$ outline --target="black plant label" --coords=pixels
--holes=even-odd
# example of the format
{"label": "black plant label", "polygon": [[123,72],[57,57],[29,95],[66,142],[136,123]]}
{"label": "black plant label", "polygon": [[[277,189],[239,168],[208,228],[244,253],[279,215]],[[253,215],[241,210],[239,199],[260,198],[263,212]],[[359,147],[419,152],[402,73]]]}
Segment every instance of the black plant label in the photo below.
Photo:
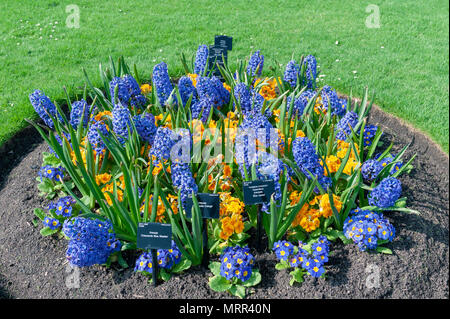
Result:
{"label": "black plant label", "polygon": [[141,249],[170,249],[172,242],[172,225],[170,224],[154,223],[149,222],[145,223],[139,223],[137,231],[137,247]]}
{"label": "black plant label", "polygon": [[228,52],[226,47],[224,47],[216,45],[213,45],[209,47],[208,63],[209,63],[208,68],[212,71],[213,75],[218,76],[216,77],[222,78],[221,74],[219,70],[216,65],[224,66],[224,65],[227,61],[227,56]]}
{"label": "black plant label", "polygon": [[[196,196],[199,206],[201,214],[203,218],[211,219],[215,219],[219,218],[220,206],[220,199],[219,194],[198,193]],[[186,201],[186,216],[190,219],[192,216],[192,210],[193,204],[192,195],[189,195]]]}
{"label": "black plant label", "polygon": [[274,180],[257,180],[255,181],[244,181],[243,183],[244,203],[247,205],[252,205],[266,203],[270,202],[270,196],[274,193],[275,189]]}
{"label": "black plant label", "polygon": [[215,45],[218,46],[224,47],[228,50],[231,51],[232,49],[232,37],[227,36],[223,35],[216,35],[215,38]]}

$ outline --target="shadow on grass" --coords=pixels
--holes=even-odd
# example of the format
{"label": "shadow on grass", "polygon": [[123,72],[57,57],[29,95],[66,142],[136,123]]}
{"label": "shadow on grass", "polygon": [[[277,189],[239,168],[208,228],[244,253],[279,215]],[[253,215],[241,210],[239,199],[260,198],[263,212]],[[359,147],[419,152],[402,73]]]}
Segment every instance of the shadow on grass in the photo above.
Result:
{"label": "shadow on grass", "polygon": [[24,157],[35,149],[43,140],[37,131],[31,126],[29,126],[17,133],[17,134],[4,144],[0,150],[0,191],[4,187],[8,179],[10,173],[20,162]]}

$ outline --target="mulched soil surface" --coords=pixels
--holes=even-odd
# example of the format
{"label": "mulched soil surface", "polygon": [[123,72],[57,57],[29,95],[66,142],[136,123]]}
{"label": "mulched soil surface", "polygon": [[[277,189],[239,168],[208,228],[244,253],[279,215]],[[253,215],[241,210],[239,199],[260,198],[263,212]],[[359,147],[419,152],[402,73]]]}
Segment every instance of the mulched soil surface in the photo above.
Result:
{"label": "mulched soil surface", "polygon": [[[315,280],[308,275],[302,285],[289,286],[290,277],[287,271],[274,270],[275,257],[272,253],[254,254],[263,278],[261,284],[254,288],[250,298],[449,298],[449,159],[437,146],[421,133],[375,107],[371,112],[370,123],[381,125],[385,132],[383,139],[386,146],[392,140],[396,141],[394,152],[411,142],[405,158],[410,158],[414,153],[418,154],[411,174],[402,176],[403,195],[408,197],[408,207],[420,211],[420,215],[392,212],[385,213],[396,228],[397,235],[392,244],[386,245],[393,250],[394,255],[386,255],[361,252],[353,245],[344,245],[338,241],[331,246],[332,255],[327,267],[327,279]],[[154,288],[143,275],[134,273],[131,267],[123,270],[116,266],[109,269],[102,266],[94,266],[80,270],[80,288],[66,288],[66,281],[70,276],[65,258],[66,240],[49,237],[43,239],[39,232],[40,227],[33,227],[33,209],[48,204],[38,194],[35,178],[41,165],[42,152],[49,150],[33,128],[27,128],[10,141],[0,152],[0,298],[220,298],[230,298],[227,294],[217,293],[208,288],[209,270],[196,267]],[[379,270],[379,284],[376,288],[371,285],[375,270]],[[128,256],[129,264],[133,264],[133,256]]]}

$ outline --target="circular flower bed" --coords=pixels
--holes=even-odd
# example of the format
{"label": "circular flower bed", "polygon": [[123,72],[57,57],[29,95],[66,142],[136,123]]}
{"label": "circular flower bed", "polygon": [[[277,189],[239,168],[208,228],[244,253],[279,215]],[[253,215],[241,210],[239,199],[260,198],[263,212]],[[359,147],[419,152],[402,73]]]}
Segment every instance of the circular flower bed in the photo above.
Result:
{"label": "circular flower bed", "polygon": [[[407,145],[395,154],[390,153],[393,145],[383,145],[381,128],[366,123],[371,108],[366,91],[361,103],[340,98],[330,86],[318,87],[316,58],[311,55],[288,62],[284,71],[276,71],[273,77],[261,78],[265,57],[258,51],[232,71],[227,65],[216,65],[220,78],[208,69],[207,46],[199,46],[193,65],[183,62],[187,74],[173,83],[164,62],[155,65],[150,83],[141,81],[135,67],[133,73],[123,59],[100,72],[104,88],[94,88],[87,76],[82,100],[74,102],[67,100],[69,116],[38,89],[29,96],[31,104],[47,126],[32,123],[50,146],[37,179],[41,195],[52,201],[46,210],[35,209],[35,215],[43,221],[42,236],[57,235],[69,240],[66,256],[71,265],[80,267],[117,262],[123,267],[128,267],[122,255],[127,249],[140,254],[135,263],[135,271],[151,277],[157,262],[159,279],[165,280],[205,261],[205,254],[211,255],[209,285],[214,290],[243,297],[262,280],[251,252],[257,248],[273,252],[279,261],[275,269],[290,269],[291,285],[302,282],[305,276],[325,278],[331,242],[353,245],[359,250],[390,254],[391,250],[383,245],[394,239],[396,229],[383,214],[390,211],[415,212],[407,208],[398,176],[411,170],[414,156],[404,161]],[[172,248],[158,250],[155,257],[137,245],[138,226],[148,222],[172,224]],[[259,205],[251,205],[245,200],[243,184],[252,181],[273,182],[273,193]],[[218,194],[220,199],[219,217],[202,222],[198,196],[205,194]],[[256,247],[255,242],[260,242],[261,232],[265,233],[267,247]]]}

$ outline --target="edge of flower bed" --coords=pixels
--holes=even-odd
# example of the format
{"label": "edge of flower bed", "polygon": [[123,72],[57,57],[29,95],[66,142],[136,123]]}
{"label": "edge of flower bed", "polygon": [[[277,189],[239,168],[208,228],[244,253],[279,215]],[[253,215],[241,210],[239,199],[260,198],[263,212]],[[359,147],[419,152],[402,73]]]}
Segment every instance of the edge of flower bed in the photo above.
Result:
{"label": "edge of flower bed", "polygon": [[[428,134],[416,128],[406,121],[383,110],[384,109],[374,103],[368,116],[368,121],[373,120],[373,118],[377,118],[377,122],[373,122],[372,124],[379,124],[385,128],[394,132],[402,131],[402,135],[408,136],[411,140],[411,144],[417,145],[421,151],[421,154],[428,154],[437,159],[437,161],[444,162],[447,167],[449,164],[449,155],[442,148],[442,147],[431,139]],[[348,96],[343,94],[338,94],[340,98],[348,98]],[[358,98],[353,98],[353,101],[362,101]]]}
{"label": "edge of flower bed", "polygon": [[373,105],[372,109],[369,115],[369,121],[374,117],[378,117],[383,119],[383,121],[378,123],[384,127],[389,129],[395,132],[402,130],[406,130],[407,133],[403,132],[402,134],[407,136],[411,138],[411,144],[417,145],[421,151],[421,154],[426,154],[435,158],[437,161],[445,163],[445,166],[449,167],[449,154],[445,153],[441,147],[435,142],[425,133],[418,129],[417,129],[410,124],[404,120],[395,116],[384,111],[377,105]]}
{"label": "edge of flower bed", "polygon": [[[392,138],[396,140],[397,136],[402,138],[402,142],[410,143],[415,146],[415,151],[421,155],[425,155],[434,164],[438,165],[439,171],[448,176],[448,171],[444,171],[448,165],[448,155],[441,151],[437,145],[431,141],[431,139],[421,132],[415,129],[404,121],[383,111],[378,107],[374,105],[369,115],[372,124],[377,124],[383,127],[388,133],[392,134]],[[12,160],[0,158],[1,172],[7,172],[16,166],[18,162],[25,158],[29,157],[28,153],[37,147],[36,146],[40,147],[44,146],[41,139],[32,127],[28,127],[15,134],[15,138],[8,141],[11,153],[6,155]],[[7,178],[7,174],[0,174],[0,181],[6,182]],[[2,295],[1,286],[0,288],[0,296]],[[2,279],[0,273],[0,283]],[[355,98],[354,100],[359,100]]]}

